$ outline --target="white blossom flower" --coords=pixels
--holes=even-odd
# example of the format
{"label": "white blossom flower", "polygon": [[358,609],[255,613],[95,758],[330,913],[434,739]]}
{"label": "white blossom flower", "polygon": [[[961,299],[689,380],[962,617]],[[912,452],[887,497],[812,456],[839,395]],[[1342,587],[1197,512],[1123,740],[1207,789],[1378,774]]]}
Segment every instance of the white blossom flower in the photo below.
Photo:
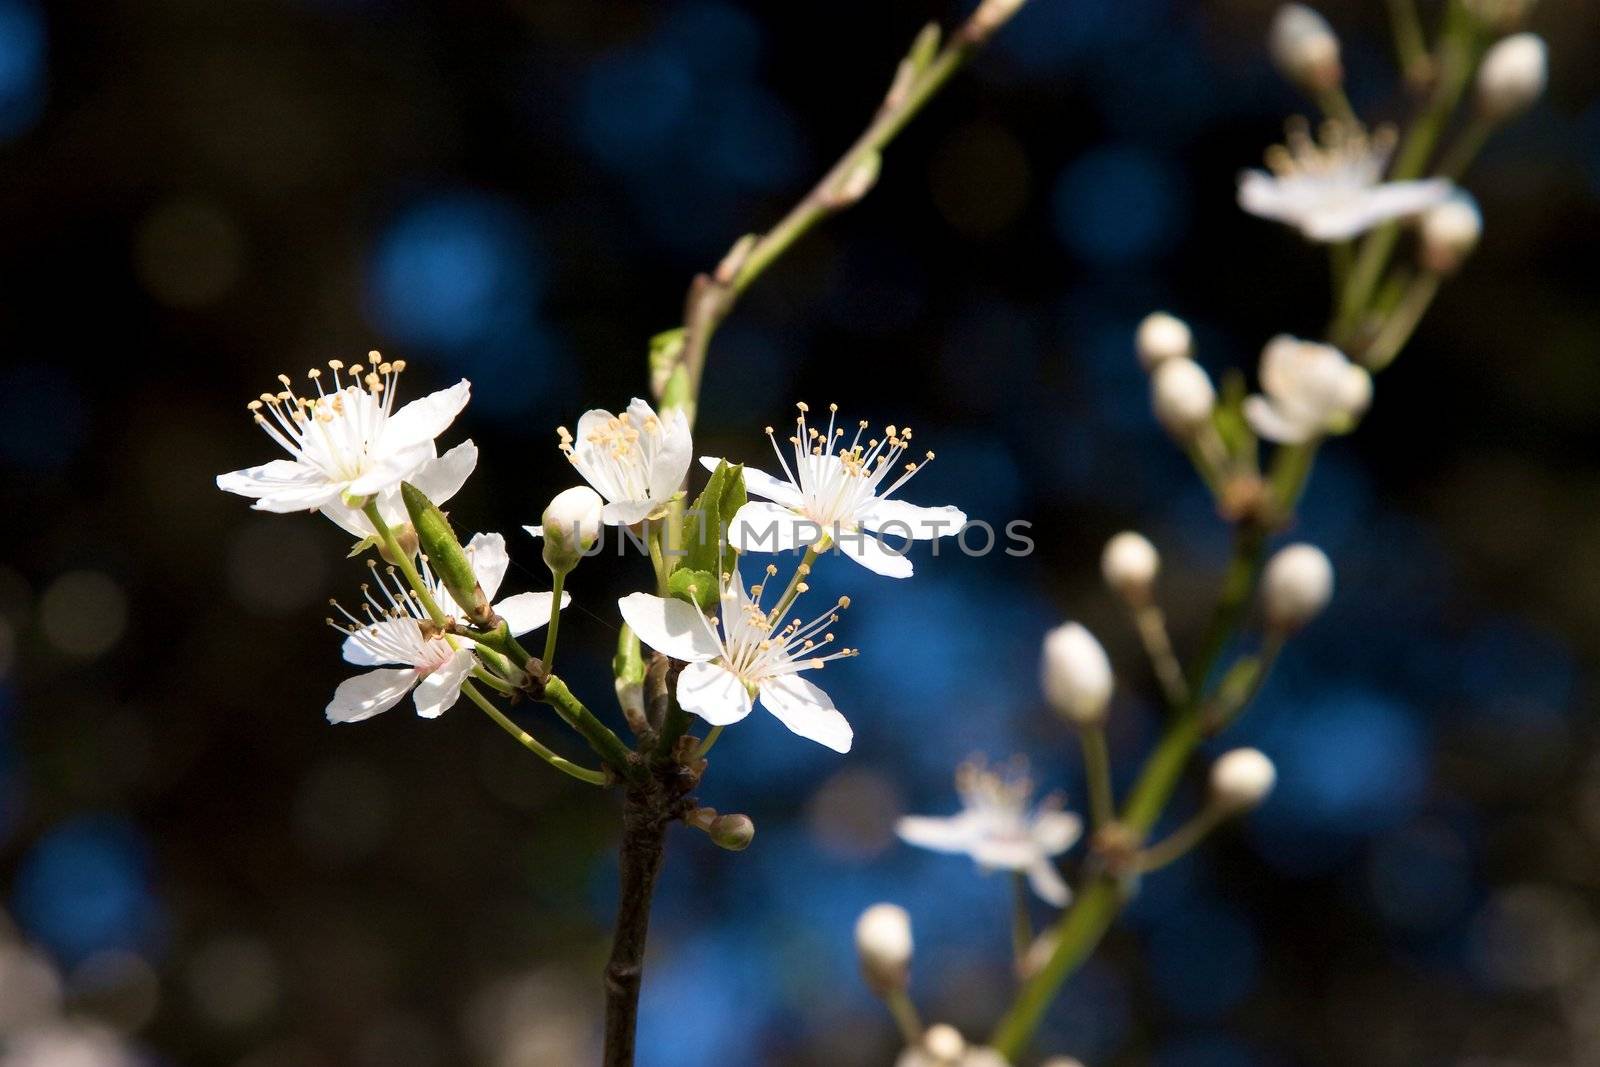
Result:
{"label": "white blossom flower", "polygon": [[1257,436],[1283,444],[1300,444],[1325,434],[1347,432],[1372,401],[1372,381],[1368,370],[1350,362],[1337,347],[1301,340],[1281,334],[1267,343],[1260,362],[1259,379],[1264,393],[1247,397],[1242,411]]}
{"label": "white blossom flower", "polygon": [[[379,596],[364,584],[363,619],[340,608],[349,624],[329,623],[347,634],[342,653],[348,663],[379,668],[341,682],[325,712],[332,723],[363,721],[391,708],[414,689],[418,715],[434,719],[455,704],[475,659],[469,642],[441,634],[414,593],[396,580],[391,586],[392,568],[383,570],[370,561]],[[493,599],[510,564],[502,535],[479,533],[465,547],[476,576],[486,595]],[[506,621],[512,634],[518,636],[548,623],[553,602],[550,592],[520,593],[493,604],[493,610]],[[434,579],[424,559],[421,570],[431,594],[445,615],[464,615],[440,580]],[[571,599],[563,592],[563,609]]]}
{"label": "white blossom flower", "polygon": [[[777,552],[831,541],[852,559],[876,573],[894,577],[910,577],[914,568],[904,553],[890,548],[877,535],[887,533],[919,541],[957,533],[966,522],[966,515],[956,507],[921,507],[890,497],[935,456],[930,450],[921,463],[909,462],[894,480],[888,479],[911,444],[912,429],[888,425],[882,438],[861,439],[869,424],[862,420],[848,445],[844,444],[845,429],[834,425],[838,405],[831,405],[826,433],[807,425],[808,405],[800,403],[795,434],[789,438],[794,462],[787,460],[771,427],[765,429],[787,480],[781,480],[746,465],[743,473],[748,493],[765,499],[746,503],[733,518],[729,543],[740,552]],[[724,460],[702,456],[701,464],[713,471]]]}
{"label": "white blossom flower", "polygon": [[286,375],[278,376],[283,388],[277,393],[264,393],[248,405],[257,423],[293,457],[217,476],[219,489],[256,499],[256,509],[282,513],[314,510],[340,503],[352,505],[366,497],[390,493],[436,456],[433,440],[446,429],[469,400],[470,384],[465,380],[394,410],[396,383],[406,365],[403,360],[388,362],[372,351],[365,367],[331,359],[331,390],[317,368],[307,373],[317,395],[298,395]]}
{"label": "white blossom flower", "polygon": [[[824,653],[835,637],[825,629],[839,618],[835,608],[804,624],[799,618],[783,624],[780,610],[763,611],[760,603],[764,589],[759,583],[747,592],[737,571],[723,575],[720,584],[720,628],[688,602],[635,592],[618,601],[622,617],[645,644],[686,664],[678,679],[676,693],[680,706],[716,727],[732,724],[748,716],[756,699],[790,731],[841,753],[850,751],[853,730],[825,692],[799,676],[800,672],[820,668],[832,660],[857,655],[859,650],[846,648]],[[836,608],[848,608],[849,598],[839,598]],[[765,573],[769,579],[777,570],[770,566]]]}
{"label": "white blossom flower", "polygon": [[667,503],[678,492],[692,461],[693,447],[687,416],[679,409],[659,417],[646,401],[635,398],[620,416],[599,408],[585,412],[578,422],[576,437],[564,427],[559,428],[560,449],[580,473],[607,502],[602,513],[606,525],[629,525],[664,514]]}
{"label": "white blossom flower", "polygon": [[1009,1062],[997,1051],[989,1047],[969,1045],[957,1030],[948,1024],[938,1023],[928,1027],[919,1043],[902,1051],[894,1067],[1009,1067]]}
{"label": "white blossom flower", "polygon": [[1321,145],[1314,140],[1304,122],[1290,123],[1286,145],[1274,145],[1265,159],[1271,172],[1250,169],[1239,178],[1238,203],[1248,213],[1294,226],[1308,239],[1326,242],[1344,241],[1387,221],[1419,214],[1450,196],[1453,186],[1447,179],[1383,182],[1382,177],[1396,140],[1391,127],[1380,128],[1369,137],[1357,126],[1330,121],[1324,125]]}
{"label": "white blossom flower", "polygon": [[[440,456],[431,455],[435,450],[432,442],[428,443],[429,457],[405,480],[410,482],[435,504],[442,505],[457,493],[474,470],[478,459],[478,450],[472,441],[468,439]],[[345,531],[361,539],[376,537],[377,533],[364,511],[339,499],[321,507],[321,512]],[[398,484],[377,494],[374,502],[386,525],[394,530],[410,522]]]}
{"label": "white blossom flower", "polygon": [[1006,772],[991,771],[980,761],[970,761],[957,770],[956,785],[964,810],[951,817],[906,816],[896,826],[897,835],[907,843],[936,851],[969,855],[981,868],[1024,872],[1036,894],[1054,906],[1065,907],[1071,894],[1051,859],[1067,851],[1081,836],[1082,822],[1076,814],[1061,810],[1059,797],[1048,797],[1030,811],[1033,784],[1022,765],[1016,763]]}

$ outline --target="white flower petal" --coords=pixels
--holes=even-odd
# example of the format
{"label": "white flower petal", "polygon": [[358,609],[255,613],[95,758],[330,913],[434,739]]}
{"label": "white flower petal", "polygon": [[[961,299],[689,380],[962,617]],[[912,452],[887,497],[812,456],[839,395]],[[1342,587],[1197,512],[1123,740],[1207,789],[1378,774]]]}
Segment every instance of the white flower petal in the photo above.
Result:
{"label": "white flower petal", "polygon": [[353,496],[367,496],[375,494],[398,493],[400,482],[410,480],[423,465],[435,457],[435,447],[430,440],[394,452],[373,457],[373,465],[345,486],[344,491]]}
{"label": "white flower petal", "polygon": [[722,651],[719,643],[711,633],[705,618],[696,608],[681,600],[663,598],[639,591],[618,600],[619,612],[642,642],[672,658],[688,662],[700,662],[716,658]]}
{"label": "white flower petal", "polygon": [[693,459],[693,446],[691,433],[685,412],[679,409],[657,416],[648,403],[636,397],[629,405],[629,415],[636,424],[643,427],[653,419],[660,425],[660,439],[648,473],[648,484],[650,495],[658,504],[667,501],[682,485]]}
{"label": "white flower petal", "polygon": [[373,650],[368,643],[356,635],[349,635],[342,644],[341,651],[344,661],[359,666],[376,666],[399,662],[393,659],[384,657]]}
{"label": "white flower petal", "polygon": [[1259,217],[1275,220],[1292,220],[1297,217],[1296,198],[1291,195],[1288,187],[1266,172],[1258,170],[1249,170],[1240,174],[1238,182],[1238,203],[1243,210]]}
{"label": "white flower petal", "polygon": [[465,406],[470,397],[470,383],[464,378],[455,385],[420,398],[405,405],[389,417],[374,450],[381,456],[391,455],[423,443],[430,443],[444,431]]}
{"label": "white flower petal", "polygon": [[679,703],[684,709],[714,726],[725,726],[742,720],[751,712],[753,702],[748,690],[739,678],[722,666],[706,662],[696,662],[686,667],[679,676],[676,692]]}
{"label": "white flower petal", "polygon": [[498,533],[476,533],[465,546],[474,574],[487,597],[492,600],[500,587],[510,563],[504,536]]}
{"label": "white flower petal", "polygon": [[788,674],[767,679],[758,686],[762,705],[792,732],[841,753],[849,752],[853,739],[853,731],[826,693],[798,675]]}
{"label": "white flower petal", "polygon": [[640,501],[619,501],[608,503],[602,507],[601,516],[603,524],[614,526],[629,526],[642,521],[657,507],[657,503],[650,500]]}
{"label": "white flower petal", "polygon": [[975,823],[965,812],[952,817],[904,816],[896,822],[895,832],[905,842],[915,846],[946,853],[967,853],[973,844]]}
{"label": "white flower petal", "polygon": [[821,538],[824,532],[819,525],[779,504],[765,501],[749,501],[740,508],[729,525],[728,543],[739,552],[780,552],[811,545]]}
{"label": "white flower petal", "polygon": [[1417,181],[1392,182],[1373,186],[1339,206],[1320,209],[1305,218],[1302,229],[1306,236],[1318,241],[1336,241],[1348,239],[1387,221],[1418,214],[1446,200],[1454,189],[1446,178]]}
{"label": "white flower petal", "polygon": [[474,470],[478,459],[478,449],[470,439],[450,449],[442,455],[423,464],[410,479],[413,485],[434,503],[441,505],[456,495]]}
{"label": "white flower petal", "polygon": [[[518,636],[548,624],[552,611],[553,598],[551,592],[527,592],[511,596],[493,605],[493,610],[506,621],[513,635]],[[564,610],[571,601],[570,593],[563,592],[561,605]]]}
{"label": "white flower petal", "polygon": [[414,699],[418,714],[425,718],[436,718],[455,704],[459,698],[462,685],[476,660],[473,654],[469,649],[458,649],[445,663],[433,671],[417,685]]}
{"label": "white flower petal", "polygon": [[326,708],[326,717],[330,723],[344,723],[362,721],[389,709],[399,702],[417,682],[418,672],[410,668],[375,670],[347,679],[339,685],[333,699]]}
{"label": "white flower petal", "polygon": [[1285,418],[1277,407],[1266,398],[1258,394],[1245,398],[1242,410],[1247,422],[1258,437],[1282,444],[1303,444],[1317,434],[1316,428],[1306,423]]}
{"label": "white flower petal", "polygon": [[875,536],[863,531],[842,531],[835,541],[840,551],[858,563],[877,574],[898,578],[910,577],[913,573],[912,563],[904,554],[891,549]]}
{"label": "white flower petal", "polygon": [[1027,868],[1027,878],[1032,889],[1039,897],[1057,908],[1065,907],[1070,900],[1070,890],[1051,861],[1041,858]]}
{"label": "white flower petal", "polygon": [[1036,815],[1032,828],[1032,837],[1038,848],[1049,857],[1065,852],[1080,838],[1082,831],[1082,819],[1073,812],[1045,810]]}
{"label": "white flower petal", "polygon": [[[761,497],[789,507],[798,507],[801,502],[801,494],[788,480],[776,478],[756,468],[745,466],[743,470],[743,478],[748,495]],[[708,470],[714,472],[718,465],[725,461],[716,457],[701,457],[700,464]]]}
{"label": "white flower petal", "polygon": [[967,522],[967,515],[955,506],[932,507],[917,506],[897,499],[875,499],[857,520],[864,529],[917,540],[928,540],[956,534]]}
{"label": "white flower petal", "polygon": [[218,489],[256,499],[255,507],[260,510],[283,513],[313,509],[339,498],[340,486],[328,482],[315,468],[289,460],[279,459],[254,467],[217,475],[216,482]]}
{"label": "white flower petal", "polygon": [[1041,855],[1040,849],[1031,839],[1017,836],[997,836],[991,833],[977,837],[968,852],[975,861],[985,868],[1011,871],[1024,870],[1036,862]]}

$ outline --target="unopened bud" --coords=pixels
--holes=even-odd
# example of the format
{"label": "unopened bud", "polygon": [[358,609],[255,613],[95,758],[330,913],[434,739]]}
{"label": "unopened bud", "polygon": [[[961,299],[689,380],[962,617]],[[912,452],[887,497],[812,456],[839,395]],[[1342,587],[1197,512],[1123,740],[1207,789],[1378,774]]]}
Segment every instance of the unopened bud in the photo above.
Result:
{"label": "unopened bud", "polygon": [[[556,494],[542,514],[543,555],[545,562],[553,573],[564,574],[570,571],[598,540],[602,529],[601,515],[604,502],[596,492],[587,486],[578,486]],[[535,528],[528,527],[530,534]]]}
{"label": "unopened bud", "polygon": [[411,483],[401,482],[401,494],[421,548],[434,572],[454,600],[475,624],[485,626],[490,625],[494,615],[489,599],[478,582],[470,560],[442,511]]}
{"label": "unopened bud", "polygon": [[1478,72],[1476,87],[1476,105],[1480,116],[1492,122],[1504,121],[1528,109],[1541,97],[1547,85],[1547,49],[1544,40],[1536,34],[1524,32],[1500,39],[1485,54]]}
{"label": "unopened bud", "polygon": [[1150,599],[1151,588],[1159,570],[1160,560],[1158,551],[1148,539],[1135,531],[1125,531],[1114,536],[1105,545],[1101,559],[1102,574],[1107,586],[1131,604],[1144,604]]}
{"label": "unopened bud", "polygon": [[1152,376],[1152,405],[1157,418],[1171,435],[1181,440],[1191,438],[1211,420],[1217,395],[1209,377],[1199,364],[1188,358],[1178,358],[1159,363]]}
{"label": "unopened bud", "polygon": [[1168,360],[1189,358],[1192,354],[1192,331],[1184,321],[1168,313],[1158,311],[1147,315],[1140,323],[1136,333],[1135,344],[1136,353],[1142,366],[1147,372]]}
{"label": "unopened bud", "polygon": [[1289,3],[1280,7],[1274,17],[1269,33],[1269,50],[1274,63],[1285,78],[1312,93],[1320,93],[1337,87],[1343,79],[1339,40],[1325,18],[1312,8],[1298,3]]}
{"label": "unopened bud", "polygon": [[1329,558],[1317,547],[1303,542],[1284,547],[1274,554],[1265,567],[1262,580],[1262,597],[1268,624],[1276,630],[1293,631],[1305,626],[1326,607],[1332,597],[1334,574]]}
{"label": "unopened bud", "polygon": [[908,970],[913,951],[913,940],[909,915],[902,907],[888,903],[880,903],[867,908],[859,917],[855,927],[855,941],[863,976],[869,988],[879,995],[906,987]]}
{"label": "unopened bud", "polygon": [[959,1032],[952,1026],[941,1023],[928,1027],[923,1039],[923,1045],[926,1052],[939,1061],[947,1061],[953,1063],[966,1053],[966,1042]]}
{"label": "unopened bud", "polygon": [[1058,713],[1078,726],[1094,726],[1104,721],[1113,686],[1113,676],[1111,666],[1102,646],[1086,628],[1077,623],[1066,623],[1050,631],[1044,640],[1041,672],[1043,688],[1047,698]]}
{"label": "unopened bud", "polygon": [[1467,193],[1460,192],[1425,212],[1420,221],[1420,238],[1421,258],[1425,268],[1436,273],[1450,273],[1456,270],[1477,245],[1482,233],[1482,219],[1477,205]]}
{"label": "unopened bud", "polygon": [[1276,771],[1273,762],[1259,750],[1252,748],[1240,748],[1224,753],[1212,766],[1210,776],[1211,793],[1215,803],[1231,813],[1251,810],[1263,802],[1273,789],[1276,781]]}
{"label": "unopened bud", "polygon": [[731,851],[742,851],[752,843],[755,832],[754,823],[749,817],[741,814],[719,815],[711,824],[707,832],[712,842],[724,849]]}
{"label": "unopened bud", "polygon": [[1043,1062],[1039,1067],[1084,1067],[1083,1063],[1079,1060],[1075,1058],[1067,1056],[1055,1056]]}

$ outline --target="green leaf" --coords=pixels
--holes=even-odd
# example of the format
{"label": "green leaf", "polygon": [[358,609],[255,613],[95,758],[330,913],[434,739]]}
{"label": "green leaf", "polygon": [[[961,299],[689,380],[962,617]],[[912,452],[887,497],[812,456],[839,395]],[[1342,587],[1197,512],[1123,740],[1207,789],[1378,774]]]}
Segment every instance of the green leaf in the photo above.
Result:
{"label": "green leaf", "polygon": [[671,574],[668,583],[668,591],[671,596],[695,604],[701,611],[708,612],[716,606],[718,595],[718,580],[715,574],[701,570],[692,570],[681,567]]}
{"label": "green leaf", "polygon": [[730,466],[725,461],[719,464],[699,496],[686,512],[678,544],[683,553],[676,561],[677,568],[719,575],[733,566],[737,554],[721,540],[736,513],[747,501],[741,465]]}

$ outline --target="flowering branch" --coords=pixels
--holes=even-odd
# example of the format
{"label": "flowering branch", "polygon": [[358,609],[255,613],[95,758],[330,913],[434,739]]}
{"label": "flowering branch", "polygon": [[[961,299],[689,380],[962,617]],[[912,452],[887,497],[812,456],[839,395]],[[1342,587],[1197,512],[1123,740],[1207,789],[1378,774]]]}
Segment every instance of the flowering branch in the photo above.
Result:
{"label": "flowering branch", "polygon": [[694,420],[709,341],[747,288],[799,240],[824,219],[858,202],[875,185],[881,166],[881,153],[909,122],[1023,4],[1025,0],[985,0],[941,48],[938,25],[925,26],[902,61],[887,94],[870,124],[813,188],[768,232],[739,239],[713,273],[697,275],[689,289],[681,332],[667,342],[665,361],[653,374],[652,391],[665,408],[682,408]]}

